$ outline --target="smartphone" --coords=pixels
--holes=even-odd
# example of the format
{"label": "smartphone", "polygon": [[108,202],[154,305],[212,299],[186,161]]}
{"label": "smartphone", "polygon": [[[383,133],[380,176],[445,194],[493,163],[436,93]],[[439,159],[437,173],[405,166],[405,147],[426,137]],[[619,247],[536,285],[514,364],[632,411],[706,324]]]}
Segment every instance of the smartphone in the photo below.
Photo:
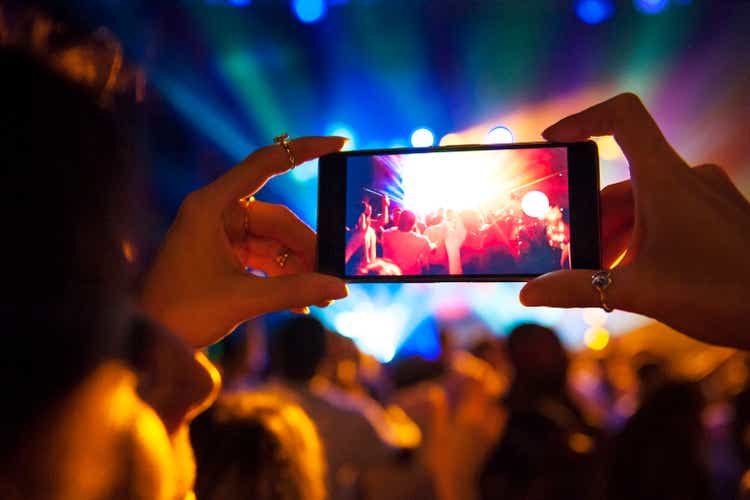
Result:
{"label": "smartphone", "polygon": [[599,184],[598,152],[594,141],[569,143],[529,143],[411,148],[340,152],[319,159],[318,241],[317,256],[318,271],[358,282],[523,281],[554,270],[579,268],[600,269]]}

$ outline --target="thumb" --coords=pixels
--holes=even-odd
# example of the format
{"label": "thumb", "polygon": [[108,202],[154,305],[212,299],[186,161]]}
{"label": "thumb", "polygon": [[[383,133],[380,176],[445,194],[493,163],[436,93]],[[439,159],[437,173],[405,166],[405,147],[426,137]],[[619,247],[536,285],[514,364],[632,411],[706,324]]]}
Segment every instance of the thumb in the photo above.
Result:
{"label": "thumb", "polygon": [[343,298],[348,295],[348,290],[344,281],[335,277],[317,273],[304,273],[266,278],[246,277],[243,294],[251,300],[255,314],[262,314],[289,309],[299,308]]}
{"label": "thumb", "polygon": [[[545,274],[527,283],[520,292],[519,297],[522,304],[526,306],[543,306],[564,308],[583,307],[598,307],[602,305],[599,293],[592,283],[592,276],[598,271],[594,270],[564,270]],[[605,290],[606,302],[610,307],[620,309],[628,309],[632,290],[636,290],[631,267],[619,267],[611,270],[611,285]]]}

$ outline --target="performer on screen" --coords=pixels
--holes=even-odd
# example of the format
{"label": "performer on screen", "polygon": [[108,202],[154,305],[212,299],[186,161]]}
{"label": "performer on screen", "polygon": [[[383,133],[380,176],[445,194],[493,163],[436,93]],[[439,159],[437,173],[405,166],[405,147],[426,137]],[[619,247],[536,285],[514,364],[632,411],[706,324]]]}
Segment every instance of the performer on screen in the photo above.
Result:
{"label": "performer on screen", "polygon": [[357,225],[347,243],[345,254],[345,261],[348,267],[351,261],[356,268],[368,265],[375,261],[377,254],[377,237],[371,223],[372,207],[367,201],[363,201],[363,211],[359,216]]}

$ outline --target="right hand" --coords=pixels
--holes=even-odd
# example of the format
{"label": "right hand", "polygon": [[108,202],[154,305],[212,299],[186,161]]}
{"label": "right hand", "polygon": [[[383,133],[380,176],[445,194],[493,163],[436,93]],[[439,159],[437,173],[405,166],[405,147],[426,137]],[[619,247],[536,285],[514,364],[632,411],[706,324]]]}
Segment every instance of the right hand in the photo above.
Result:
{"label": "right hand", "polygon": [[[592,136],[613,135],[630,163],[631,180],[607,187],[601,192],[603,262],[607,267],[627,248],[626,258],[612,272],[613,283],[606,292],[609,305],[618,309],[647,315],[697,339],[711,343],[750,349],[750,333],[745,325],[750,313],[750,261],[747,256],[750,246],[750,204],[720,167],[705,164],[691,169],[671,147],[638,97],[632,94],[623,94],[559,121],[542,134],[547,140],[564,142],[585,140]],[[600,305],[598,293],[591,284],[592,270],[572,270],[549,273],[529,282],[521,291],[520,300],[527,306],[577,307],[596,307]]]}

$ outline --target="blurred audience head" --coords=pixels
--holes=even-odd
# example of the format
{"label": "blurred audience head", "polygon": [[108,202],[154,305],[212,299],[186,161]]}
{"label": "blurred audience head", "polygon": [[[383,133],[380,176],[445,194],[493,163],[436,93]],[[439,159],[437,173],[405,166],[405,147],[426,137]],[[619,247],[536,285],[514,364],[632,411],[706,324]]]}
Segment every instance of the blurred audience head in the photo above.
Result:
{"label": "blurred audience head", "polygon": [[403,232],[409,232],[413,230],[416,223],[416,217],[415,213],[409,210],[404,210],[400,215],[398,223],[398,229]]}
{"label": "blurred audience head", "polygon": [[325,483],[326,468],[322,445],[314,424],[301,408],[276,395],[263,393],[237,393],[222,397],[211,410],[198,418],[190,429],[197,463],[196,496],[203,500],[230,500],[244,498],[263,500],[322,500],[326,498]]}
{"label": "blurred audience head", "polygon": [[568,355],[557,335],[552,329],[536,324],[521,324],[512,330],[507,339],[506,346],[508,358],[515,372],[514,381],[514,386],[523,385],[530,390],[537,391],[540,395],[553,394],[561,391],[565,388],[568,363]]}
{"label": "blurred audience head", "polygon": [[270,375],[295,382],[307,382],[315,376],[321,362],[326,354],[327,345],[326,330],[319,320],[309,316],[295,316],[270,334],[268,343],[269,355],[269,371]]}
{"label": "blurred audience head", "polygon": [[691,382],[672,381],[665,383],[651,394],[627,423],[615,440],[613,463],[609,469],[611,476],[607,482],[610,499],[706,499],[711,498],[710,481],[704,439],[702,416],[705,402],[698,386]]}

